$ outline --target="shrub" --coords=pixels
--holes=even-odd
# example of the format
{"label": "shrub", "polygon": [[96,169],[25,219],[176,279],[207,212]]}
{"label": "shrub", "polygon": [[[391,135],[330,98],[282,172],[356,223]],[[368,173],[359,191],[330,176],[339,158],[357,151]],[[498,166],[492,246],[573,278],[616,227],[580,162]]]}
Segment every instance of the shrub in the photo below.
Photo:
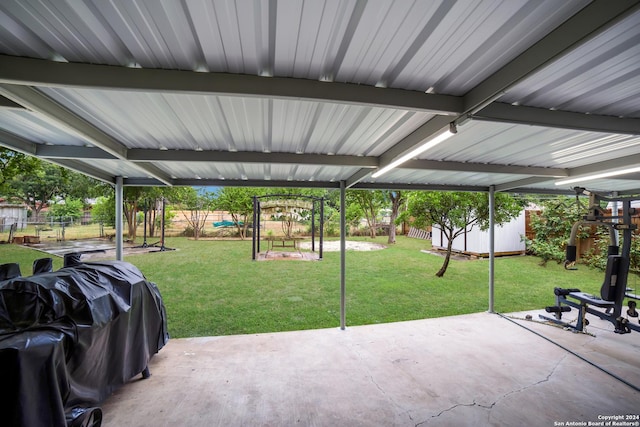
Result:
{"label": "shrub", "polygon": [[[541,211],[539,215],[531,215],[531,227],[535,234],[534,239],[529,239],[525,238],[525,242],[528,252],[541,258],[541,265],[545,265],[548,261],[553,260],[560,263],[565,260],[565,251],[567,242],[570,237],[572,225],[583,216],[583,208],[566,197],[559,197],[542,202]],[[590,227],[580,227],[578,238],[584,238],[589,236]]]}
{"label": "shrub", "polygon": [[61,202],[56,203],[51,206],[47,214],[50,219],[64,222],[77,220],[82,217],[84,204],[81,200],[69,198]]}

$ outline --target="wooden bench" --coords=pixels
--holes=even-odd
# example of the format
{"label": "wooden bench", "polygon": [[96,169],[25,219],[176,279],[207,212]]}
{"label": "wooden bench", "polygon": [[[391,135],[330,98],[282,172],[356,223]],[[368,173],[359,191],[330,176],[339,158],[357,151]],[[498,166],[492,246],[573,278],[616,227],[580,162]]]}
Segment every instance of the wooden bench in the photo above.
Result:
{"label": "wooden bench", "polygon": [[269,236],[264,239],[267,241],[268,247],[267,252],[276,248],[292,248],[299,251],[299,247],[298,242],[305,239],[301,237],[270,236]]}

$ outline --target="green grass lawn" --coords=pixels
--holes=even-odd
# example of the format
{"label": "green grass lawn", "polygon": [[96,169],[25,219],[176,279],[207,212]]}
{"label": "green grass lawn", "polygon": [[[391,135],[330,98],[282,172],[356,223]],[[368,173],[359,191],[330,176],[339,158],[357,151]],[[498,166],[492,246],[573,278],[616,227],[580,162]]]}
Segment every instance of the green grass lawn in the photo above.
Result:
{"label": "green grass lawn", "polygon": [[[251,241],[196,241],[183,238],[169,238],[165,245],[178,250],[129,256],[124,259],[134,264],[152,281],[159,285],[168,313],[169,331],[172,337],[204,336],[253,333],[333,327],[339,326],[340,288],[340,253],[324,252],[324,261],[308,262],[286,260],[257,262],[251,260]],[[444,277],[438,279],[435,275],[444,258],[419,251],[430,247],[430,242],[399,236],[397,244],[380,251],[360,252],[348,251],[346,257],[347,325],[370,324],[480,312],[488,310],[488,260],[452,261]],[[554,286],[575,287],[588,292],[599,292],[603,273],[582,266],[576,271],[567,271],[554,262],[542,267],[536,257],[519,256],[495,259],[495,309],[501,313],[541,308],[554,302],[553,290]],[[0,245],[0,262],[19,262],[26,276],[34,259],[45,256],[40,252],[14,245]],[[58,257],[54,261],[55,268],[61,267],[63,261]],[[376,243],[385,243],[387,238],[377,238]],[[635,277],[630,277],[629,283],[633,288]]]}

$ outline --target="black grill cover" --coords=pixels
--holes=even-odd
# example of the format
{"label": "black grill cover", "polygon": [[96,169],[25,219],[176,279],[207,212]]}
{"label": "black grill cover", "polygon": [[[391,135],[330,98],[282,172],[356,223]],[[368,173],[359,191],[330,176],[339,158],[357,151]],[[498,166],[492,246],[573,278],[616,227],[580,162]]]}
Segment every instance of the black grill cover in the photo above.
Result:
{"label": "black grill cover", "polygon": [[144,370],[152,356],[162,348],[168,340],[165,309],[157,286],[147,280],[137,268],[126,262],[113,261],[97,263],[84,263],[24,278],[20,277],[0,282],[0,416],[3,425],[22,426],[52,426],[99,425],[101,417],[98,405],[116,389]]}

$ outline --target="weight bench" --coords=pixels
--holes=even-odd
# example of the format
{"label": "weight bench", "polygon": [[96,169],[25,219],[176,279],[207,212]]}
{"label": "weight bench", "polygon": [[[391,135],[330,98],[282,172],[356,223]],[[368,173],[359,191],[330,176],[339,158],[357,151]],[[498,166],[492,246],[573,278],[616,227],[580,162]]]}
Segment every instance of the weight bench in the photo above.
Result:
{"label": "weight bench", "polygon": [[[587,312],[614,324],[616,333],[624,334],[634,330],[640,332],[640,324],[631,323],[627,317],[623,316],[622,305],[624,298],[630,299],[627,316],[638,319],[638,315],[635,309],[638,296],[631,293],[632,289],[622,289],[618,282],[618,273],[623,263],[628,261],[619,255],[609,255],[608,257],[604,283],[601,288],[601,295],[599,296],[583,292],[578,289],[555,288],[556,304],[545,308],[546,312],[553,313],[555,318],[540,315],[541,318],[570,328],[577,332],[582,332],[589,323],[586,317]],[[578,309],[578,318],[575,326],[561,321],[562,313],[571,311],[572,307]]]}

